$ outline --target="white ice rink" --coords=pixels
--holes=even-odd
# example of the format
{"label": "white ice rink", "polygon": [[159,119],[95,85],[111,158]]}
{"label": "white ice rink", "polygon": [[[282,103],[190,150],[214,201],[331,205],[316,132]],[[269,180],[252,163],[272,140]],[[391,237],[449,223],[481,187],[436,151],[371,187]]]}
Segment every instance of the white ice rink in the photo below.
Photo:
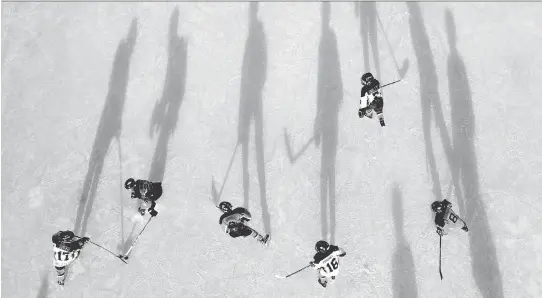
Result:
{"label": "white ice rink", "polygon": [[[2,258],[1,295],[5,297],[399,297],[501,298],[542,297],[542,54],[542,3],[330,3],[264,3],[252,7],[246,3],[2,3]],[[145,224],[123,184],[130,177],[163,182],[164,192],[157,204],[158,216],[146,227],[127,264],[89,243],[70,269],[64,290],[58,287],[52,261],[52,233],[70,229],[117,253],[123,252]],[[231,239],[218,226],[219,211],[211,204],[210,197],[250,208],[253,229],[273,235],[268,248],[251,239]],[[274,274],[288,274],[306,266],[313,256],[315,241],[327,239],[347,250],[336,282],[324,289],[317,282],[317,274],[311,267],[287,279],[277,279]],[[386,126],[382,129],[376,120],[358,119],[360,76],[369,70],[384,84],[404,77],[402,81],[383,89]],[[430,202],[447,198],[469,226],[470,232],[456,231],[442,238],[442,282],[438,272],[439,238],[433,225]]]}

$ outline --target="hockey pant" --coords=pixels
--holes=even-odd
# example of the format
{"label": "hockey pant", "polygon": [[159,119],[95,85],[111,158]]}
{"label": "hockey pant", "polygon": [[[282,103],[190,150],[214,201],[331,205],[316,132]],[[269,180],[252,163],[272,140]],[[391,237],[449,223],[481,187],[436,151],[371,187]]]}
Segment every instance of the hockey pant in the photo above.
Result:
{"label": "hockey pant", "polygon": [[[462,229],[466,231],[468,231],[468,229],[466,223],[457,215],[450,209],[449,209],[444,220],[445,224],[444,227],[440,227],[442,230],[442,235],[446,235],[448,234],[450,230]],[[438,224],[437,227],[439,227]]]}
{"label": "hockey pant", "polygon": [[247,226],[240,223],[238,223],[230,222],[230,230],[229,234],[232,238],[253,236],[251,237],[257,238],[257,240],[261,241],[263,240],[263,236],[258,233],[258,232]]}
{"label": "hockey pant", "polygon": [[333,275],[323,274],[323,272],[326,272],[322,269],[319,270],[319,275],[318,280],[319,284],[323,286],[321,287],[326,287],[326,286],[334,281],[337,275]]}
{"label": "hockey pant", "polygon": [[148,200],[144,200],[140,199],[140,201],[138,209],[139,212],[144,213],[145,210],[152,211],[150,210],[154,210],[154,208],[156,205],[157,204],[153,201]]}
{"label": "hockey pant", "polygon": [[55,266],[55,267],[57,274],[57,281],[59,284],[63,284],[65,280],[65,276],[66,266],[60,267]]}
{"label": "hockey pant", "polygon": [[[366,105],[365,107],[360,108],[358,113],[360,118],[367,117],[371,119],[374,117],[375,112],[382,125],[383,121],[384,123],[383,112],[383,108],[384,104],[383,99],[382,97],[374,97],[374,99],[371,103]],[[367,102],[368,104],[368,99],[367,98]]]}

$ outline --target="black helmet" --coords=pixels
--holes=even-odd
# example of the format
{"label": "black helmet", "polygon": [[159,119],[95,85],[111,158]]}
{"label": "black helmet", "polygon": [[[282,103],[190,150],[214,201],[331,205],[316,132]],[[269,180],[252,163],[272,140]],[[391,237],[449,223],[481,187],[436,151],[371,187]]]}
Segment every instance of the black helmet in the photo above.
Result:
{"label": "black helmet", "polygon": [[132,189],[136,184],[135,180],[132,178],[128,178],[130,179],[127,179],[124,185],[126,189]]}
{"label": "black helmet", "polygon": [[438,213],[442,211],[443,207],[443,206],[442,202],[436,201],[435,201],[431,204],[431,208],[433,211]]}
{"label": "black helmet", "polygon": [[318,252],[322,252],[326,251],[329,247],[329,245],[326,241],[322,240],[321,240],[317,242],[315,246],[315,250]]}
{"label": "black helmet", "polygon": [[62,242],[68,242],[74,238],[75,236],[73,232],[71,231],[61,231],[59,238],[60,238]]}
{"label": "black helmet", "polygon": [[218,207],[224,212],[228,212],[232,210],[232,204],[226,201],[224,201],[220,203]]}
{"label": "black helmet", "polygon": [[373,75],[369,72],[364,74],[363,74],[361,78],[361,82],[363,85],[367,85],[369,81],[373,80],[374,79]]}

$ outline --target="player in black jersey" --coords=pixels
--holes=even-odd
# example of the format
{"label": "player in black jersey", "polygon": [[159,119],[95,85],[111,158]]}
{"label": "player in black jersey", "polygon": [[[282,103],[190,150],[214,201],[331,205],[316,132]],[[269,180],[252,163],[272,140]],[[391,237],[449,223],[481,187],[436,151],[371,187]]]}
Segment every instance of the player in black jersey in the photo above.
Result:
{"label": "player in black jersey", "polygon": [[263,236],[259,233],[246,225],[251,219],[251,214],[246,208],[240,207],[233,209],[231,203],[224,201],[219,204],[219,208],[223,213],[219,219],[219,223],[224,229],[225,233],[229,234],[232,238],[236,238],[241,236],[246,237],[251,236],[257,239],[261,244],[267,245],[269,240],[269,235]]}
{"label": "player in black jersey", "polygon": [[382,95],[380,91],[380,82],[372,76],[374,75],[369,72],[362,75],[361,82],[363,86],[361,90],[361,94],[360,107],[358,111],[358,115],[360,118],[367,117],[373,119],[375,112],[377,116],[382,127],[385,126],[384,118],[383,113],[383,108],[384,104]]}

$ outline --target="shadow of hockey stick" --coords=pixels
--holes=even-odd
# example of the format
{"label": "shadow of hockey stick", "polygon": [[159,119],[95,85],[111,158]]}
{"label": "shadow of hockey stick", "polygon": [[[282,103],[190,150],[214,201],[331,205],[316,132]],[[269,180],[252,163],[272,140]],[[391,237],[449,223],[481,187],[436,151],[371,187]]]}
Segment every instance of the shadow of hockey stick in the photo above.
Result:
{"label": "shadow of hockey stick", "polygon": [[121,240],[119,246],[125,245],[124,244],[124,218],[123,197],[123,190],[122,186],[124,183],[122,177],[122,154],[120,138],[117,138],[118,147],[119,167],[119,175],[120,183],[121,187],[119,188],[120,214],[120,230]]}
{"label": "shadow of hockey stick", "polygon": [[409,67],[409,61],[406,57],[403,61],[403,63],[401,67],[400,68],[396,60],[395,55],[392,49],[386,33],[384,30],[384,27],[378,13],[376,13],[377,18],[379,22],[381,29],[386,41],[389,50],[396,68],[401,79],[404,78]]}
{"label": "shadow of hockey stick", "polygon": [[220,200],[223,191],[227,180],[231,169],[233,164],[234,156],[235,158],[236,154],[239,144],[239,142],[237,142],[231,157],[228,168],[221,186],[220,192],[217,193],[215,185],[214,175],[212,178],[212,196],[213,202],[214,202],[216,206]]}
{"label": "shadow of hockey stick", "polygon": [[290,137],[286,129],[284,129],[284,135],[287,152],[288,157],[291,163],[295,163],[298,158],[305,152],[309,145],[313,142],[314,138],[314,135],[309,139],[305,145],[301,148],[299,152],[294,155],[292,151],[290,139]]}

